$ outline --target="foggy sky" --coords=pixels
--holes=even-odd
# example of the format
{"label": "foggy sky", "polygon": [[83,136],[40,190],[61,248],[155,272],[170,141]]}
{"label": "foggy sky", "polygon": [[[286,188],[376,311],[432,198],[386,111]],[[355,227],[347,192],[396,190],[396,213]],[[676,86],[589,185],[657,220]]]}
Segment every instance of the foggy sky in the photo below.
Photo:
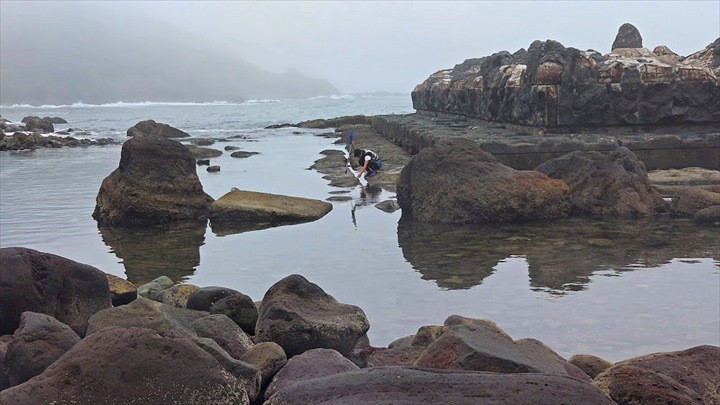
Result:
{"label": "foggy sky", "polygon": [[[293,2],[184,2],[172,1],[150,2],[59,2],[34,3],[2,0],[0,14],[3,29],[0,46],[5,46],[6,29],[23,29],[23,35],[41,36],[53,31],[51,25],[83,24],[74,17],[81,8],[98,20],[124,18],[126,30],[113,33],[121,38],[136,29],[132,22],[140,16],[158,21],[159,25],[169,24],[192,35],[202,45],[235,56],[262,69],[278,73],[294,70],[310,76],[327,80],[343,93],[386,91],[408,93],[435,71],[452,67],[466,59],[485,56],[504,50],[511,52],[527,47],[535,40],[555,39],[567,47],[608,52],[620,25],[628,21],[639,29],[646,49],[664,44],[679,55],[687,55],[703,48],[720,36],[720,1],[675,2],[671,1],[481,2],[410,2],[353,2],[347,1]],[[52,18],[39,18],[37,8],[53,7]]]}

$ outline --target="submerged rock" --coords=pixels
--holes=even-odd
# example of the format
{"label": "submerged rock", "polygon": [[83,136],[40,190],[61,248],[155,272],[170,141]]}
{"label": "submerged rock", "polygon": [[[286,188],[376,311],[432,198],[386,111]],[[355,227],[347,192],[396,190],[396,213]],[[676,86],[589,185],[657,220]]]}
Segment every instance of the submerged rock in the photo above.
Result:
{"label": "submerged rock", "polygon": [[568,187],[563,181],[550,178],[544,174],[536,171],[517,171],[500,163],[491,155],[481,150],[477,143],[465,138],[449,138],[440,141],[433,147],[426,148],[412,158],[402,171],[397,184],[397,201],[403,211],[403,217],[421,221],[448,223],[494,223],[540,221],[566,217],[570,210],[570,193]]}
{"label": "submerged rock", "polygon": [[196,172],[195,160],[185,146],[176,141],[154,134],[134,137],[123,144],[119,167],[104,179],[97,196],[97,201],[93,216],[100,226],[114,226],[127,227],[148,226],[190,219],[206,218],[213,198],[205,193]]}

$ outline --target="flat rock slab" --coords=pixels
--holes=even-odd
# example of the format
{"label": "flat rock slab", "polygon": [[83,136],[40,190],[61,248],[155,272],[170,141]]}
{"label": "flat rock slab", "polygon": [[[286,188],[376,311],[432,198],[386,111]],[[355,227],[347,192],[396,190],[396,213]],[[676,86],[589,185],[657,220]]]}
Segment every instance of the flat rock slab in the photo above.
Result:
{"label": "flat rock slab", "polygon": [[233,189],[212,204],[210,210],[210,219],[213,230],[222,229],[230,231],[235,227],[240,231],[244,231],[247,226],[267,224],[267,226],[274,226],[313,221],[321,218],[333,209],[331,203],[312,199]]}

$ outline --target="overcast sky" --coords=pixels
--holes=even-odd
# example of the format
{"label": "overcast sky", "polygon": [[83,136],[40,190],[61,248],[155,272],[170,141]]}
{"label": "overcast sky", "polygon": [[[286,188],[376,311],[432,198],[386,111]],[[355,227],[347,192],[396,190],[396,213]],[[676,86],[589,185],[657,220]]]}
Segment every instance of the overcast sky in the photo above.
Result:
{"label": "overcast sky", "polygon": [[[720,36],[720,0],[705,1],[579,1],[479,2],[423,1],[370,2],[330,1],[252,2],[248,1],[196,2],[165,1],[153,2],[52,2],[63,10],[56,12],[58,24],[72,24],[74,12],[80,7],[92,10],[100,20],[110,15],[126,17],[128,31],[133,29],[133,16],[141,15],[173,25],[207,41],[208,46],[226,50],[261,68],[275,72],[283,72],[290,69],[328,80],[344,93],[379,91],[409,92],[435,71],[453,66],[469,58],[481,57],[503,50],[514,52],[536,40],[554,39],[566,46],[608,52],[620,25],[628,21],[639,29],[645,47],[651,49],[658,45],[666,45],[678,54],[685,55],[701,49]],[[2,0],[0,12],[3,22],[14,17],[13,11],[34,5],[23,2]],[[41,32],[43,27],[28,21],[27,29]]]}

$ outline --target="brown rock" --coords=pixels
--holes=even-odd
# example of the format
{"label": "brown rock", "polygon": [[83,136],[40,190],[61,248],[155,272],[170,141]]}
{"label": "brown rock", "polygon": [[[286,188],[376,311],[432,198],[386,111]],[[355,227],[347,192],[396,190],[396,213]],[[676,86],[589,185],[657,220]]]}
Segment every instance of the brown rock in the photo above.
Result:
{"label": "brown rock", "polygon": [[149,135],[153,134],[168,138],[183,138],[191,136],[187,133],[164,123],[158,123],[153,120],[146,120],[137,123],[132,127],[127,130],[127,136],[134,136]]}
{"label": "brown rock", "polygon": [[111,294],[112,306],[118,306],[128,304],[137,298],[137,289],[134,284],[122,278],[106,273],[106,276]]}
{"label": "brown rock", "polygon": [[619,28],[618,33],[612,45],[611,49],[622,48],[642,48],[642,38],[639,32],[636,27],[629,23],[625,23]]}
{"label": "brown rock", "polygon": [[80,336],[84,336],[89,318],[98,311],[111,307],[111,297],[105,273],[94,267],[76,262],[60,256],[20,247],[0,248],[0,325],[0,334],[14,333],[20,323],[21,314],[26,311],[31,311],[46,314],[69,326]]}
{"label": "brown rock", "polygon": [[589,377],[594,379],[597,375],[613,365],[614,364],[597,356],[586,354],[578,354],[571,357],[568,362],[576,366],[585,372]]}
{"label": "brown rock", "polygon": [[262,388],[266,387],[275,374],[287,363],[287,357],[281,346],[273,342],[262,342],[253,346],[241,356],[240,360],[256,367],[262,372]]}

